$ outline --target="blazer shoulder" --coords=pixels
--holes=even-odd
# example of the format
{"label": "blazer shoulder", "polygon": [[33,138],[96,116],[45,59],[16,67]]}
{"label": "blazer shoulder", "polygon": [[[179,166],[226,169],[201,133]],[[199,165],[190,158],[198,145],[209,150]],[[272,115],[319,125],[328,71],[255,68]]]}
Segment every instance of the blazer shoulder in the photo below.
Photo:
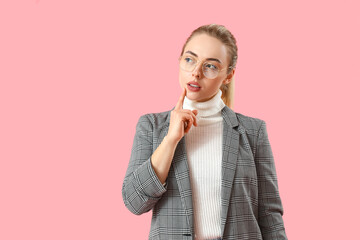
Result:
{"label": "blazer shoulder", "polygon": [[143,122],[145,121],[149,122],[154,126],[152,127],[156,128],[163,125],[168,122],[169,115],[171,111],[172,110],[170,110],[161,112],[146,113],[140,116],[139,121],[139,122]]}
{"label": "blazer shoulder", "polygon": [[235,113],[240,125],[244,128],[247,133],[251,135],[257,136],[262,125],[266,122],[262,119],[255,117],[248,116],[237,112],[235,112]]}

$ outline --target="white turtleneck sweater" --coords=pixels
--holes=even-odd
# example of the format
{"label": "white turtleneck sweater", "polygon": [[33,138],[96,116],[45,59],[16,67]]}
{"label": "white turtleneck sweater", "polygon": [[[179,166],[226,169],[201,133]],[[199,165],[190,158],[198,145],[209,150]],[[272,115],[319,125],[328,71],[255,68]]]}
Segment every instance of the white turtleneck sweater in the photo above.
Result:
{"label": "white turtleneck sweater", "polygon": [[190,130],[185,136],[186,149],[190,174],[194,214],[195,239],[209,239],[221,236],[221,221],[220,217],[221,205],[221,173],[222,151],[223,120],[221,111],[225,104],[221,98],[222,91],[219,89],[218,93],[212,98],[205,102],[199,102],[193,101],[185,97],[183,104],[183,109],[198,109],[197,120],[198,126],[196,127],[193,125]]}

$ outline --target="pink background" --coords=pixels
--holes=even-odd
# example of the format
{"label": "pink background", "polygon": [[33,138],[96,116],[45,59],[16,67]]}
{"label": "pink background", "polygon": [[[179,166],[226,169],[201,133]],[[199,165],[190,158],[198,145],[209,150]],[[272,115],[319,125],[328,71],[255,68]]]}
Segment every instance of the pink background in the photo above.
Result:
{"label": "pink background", "polygon": [[178,58],[183,44],[191,31],[203,24],[216,23],[225,25],[237,38],[239,50],[239,58],[235,76],[236,86],[235,111],[265,120],[274,154],[284,212],[283,216],[288,237],[293,240],[314,239],[358,239],[359,209],[359,142],[360,18],[358,1],[176,1],[138,1],[126,2],[111,0],[94,1],[2,0],[0,4],[0,205],[0,239],[88,239],[148,239],[151,213],[135,216],[125,208],[121,194],[122,183],[128,163],[137,121],[142,114],[169,110],[175,105],[181,91],[178,81]]}

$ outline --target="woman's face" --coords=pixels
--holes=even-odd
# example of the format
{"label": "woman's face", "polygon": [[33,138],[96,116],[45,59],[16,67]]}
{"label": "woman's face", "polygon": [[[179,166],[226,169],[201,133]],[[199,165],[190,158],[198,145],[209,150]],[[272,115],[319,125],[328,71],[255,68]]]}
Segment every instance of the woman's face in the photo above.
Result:
{"label": "woman's face", "polygon": [[[234,69],[228,76],[225,69],[219,72],[216,78],[212,79],[208,79],[204,75],[202,67],[204,61],[219,66],[223,69],[227,68],[229,64],[229,58],[227,54],[226,46],[219,40],[206,34],[201,34],[193,37],[186,45],[184,50],[183,57],[185,55],[197,60],[198,64],[192,72],[185,71],[179,67],[179,81],[181,88],[186,87],[186,95],[190,100],[201,102],[209,100],[216,95],[221,85],[229,83],[234,73]],[[189,85],[190,82],[194,82],[198,84],[200,88],[194,88]],[[211,60],[204,60],[208,58],[216,59],[219,61]]]}

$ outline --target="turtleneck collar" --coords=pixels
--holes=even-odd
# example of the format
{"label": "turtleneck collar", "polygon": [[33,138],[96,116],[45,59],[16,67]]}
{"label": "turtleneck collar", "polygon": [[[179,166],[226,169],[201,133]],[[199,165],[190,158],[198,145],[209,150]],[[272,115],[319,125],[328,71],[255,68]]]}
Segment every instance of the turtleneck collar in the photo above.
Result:
{"label": "turtleneck collar", "polygon": [[222,93],[223,92],[219,89],[218,93],[212,98],[207,101],[203,102],[199,102],[195,101],[189,99],[185,96],[183,104],[183,109],[187,109],[194,110],[194,109],[198,110],[198,112],[197,116],[201,117],[205,117],[214,115],[219,113],[225,105],[225,104],[221,98]]}

